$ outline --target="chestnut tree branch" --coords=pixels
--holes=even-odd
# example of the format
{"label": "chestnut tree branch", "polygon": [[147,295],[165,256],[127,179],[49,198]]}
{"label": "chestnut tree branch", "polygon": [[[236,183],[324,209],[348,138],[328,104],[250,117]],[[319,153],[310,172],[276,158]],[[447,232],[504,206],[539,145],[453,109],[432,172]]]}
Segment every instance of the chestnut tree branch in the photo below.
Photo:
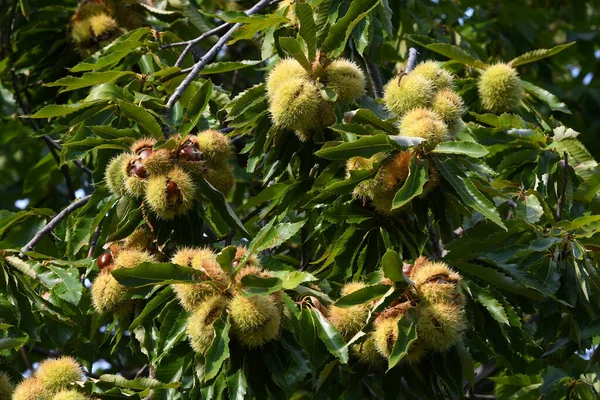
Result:
{"label": "chestnut tree branch", "polygon": [[[186,88],[189,87],[193,80],[198,76],[200,72],[218,53],[232,35],[242,24],[241,23],[237,23],[232,26],[202,58],[195,64],[190,72],[177,88],[173,94],[169,99],[166,106],[165,115],[168,115],[174,105],[181,97]],[[260,0],[257,4],[247,11],[248,15],[258,12],[273,2],[270,0]]]}
{"label": "chestnut tree branch", "polygon": [[417,63],[417,55],[418,53],[416,49],[411,47],[408,51],[409,52],[409,56],[404,71],[404,73],[408,73],[412,71],[415,67]]}
{"label": "chestnut tree branch", "polygon": [[21,248],[19,256],[24,258],[24,253],[31,251],[44,236],[49,233],[63,220],[74,211],[83,206],[88,202],[92,195],[88,195],[72,203],[55,216],[50,222],[34,235],[34,236],[26,245]]}

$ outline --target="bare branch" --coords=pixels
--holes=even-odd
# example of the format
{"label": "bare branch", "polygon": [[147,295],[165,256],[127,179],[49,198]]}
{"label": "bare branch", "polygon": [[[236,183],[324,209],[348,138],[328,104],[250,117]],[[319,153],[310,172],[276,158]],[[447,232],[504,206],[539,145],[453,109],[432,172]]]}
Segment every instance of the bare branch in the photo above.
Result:
{"label": "bare branch", "polygon": [[[203,68],[214,58],[236,30],[242,25],[236,22],[217,42],[193,67],[191,71],[186,78],[182,81],[168,101],[166,107],[165,114],[169,114],[173,106],[181,97],[186,88],[189,87],[192,82],[198,75]],[[272,0],[260,0],[257,4],[247,11],[247,14],[250,15],[259,11],[270,4],[271,4]]]}
{"label": "bare branch", "polygon": [[94,252],[98,242],[100,236],[102,225],[102,221],[103,223],[104,219],[102,219],[96,228],[90,240],[89,246],[88,253],[87,257],[89,258],[93,257]]}
{"label": "bare branch", "polygon": [[404,73],[408,73],[412,71],[415,67],[417,63],[417,57],[418,51],[414,48],[409,48],[409,55],[406,66],[404,72]]}
{"label": "bare branch", "polygon": [[50,232],[64,219],[73,212],[87,203],[91,197],[91,195],[88,195],[72,203],[55,216],[46,226],[36,233],[32,239],[23,247],[21,248],[19,256],[22,258],[24,257],[24,253],[31,251],[44,236],[45,235]]}

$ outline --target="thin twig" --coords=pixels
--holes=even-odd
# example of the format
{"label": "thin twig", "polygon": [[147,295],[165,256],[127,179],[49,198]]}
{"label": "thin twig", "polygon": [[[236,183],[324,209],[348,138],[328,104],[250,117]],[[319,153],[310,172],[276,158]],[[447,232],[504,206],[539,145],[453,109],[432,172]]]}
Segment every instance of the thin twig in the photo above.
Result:
{"label": "thin twig", "polygon": [[100,236],[102,225],[102,221],[103,223],[104,219],[102,219],[96,228],[90,240],[89,246],[88,253],[87,257],[89,258],[93,257],[94,252],[98,242]]}
{"label": "thin twig", "polygon": [[377,66],[372,63],[366,58],[364,58],[365,68],[370,81],[373,92],[374,98],[381,98],[383,94],[383,84],[382,79]]}
{"label": "thin twig", "polygon": [[189,41],[187,45],[181,54],[176,61],[175,66],[180,67],[183,62],[187,54],[192,50],[193,46],[197,44],[206,38],[215,34],[219,33],[227,28],[231,24],[227,23],[223,23],[215,28],[210,30],[193,40]]}
{"label": "thin twig", "polygon": [[230,25],[229,23],[224,23],[202,34],[198,37],[194,39],[185,41],[177,42],[166,44],[161,46],[161,49],[166,49],[174,47],[185,46],[192,44],[196,44],[210,36],[214,35],[220,32]]}
{"label": "thin twig", "polygon": [[558,199],[557,205],[556,218],[557,221],[561,221],[562,211],[565,195],[566,197],[566,190],[568,185],[569,177],[569,164],[568,153],[564,151],[564,172],[563,185],[561,193]]}
{"label": "thin twig", "polygon": [[417,63],[417,57],[418,51],[414,48],[409,48],[408,53],[409,51],[409,55],[406,66],[404,70],[404,73],[408,74],[410,72],[414,69]]}
{"label": "thin twig", "polygon": [[[28,114],[32,113],[26,101],[22,98],[19,85],[14,70],[10,72],[12,73],[13,86],[15,90],[15,95],[16,99],[24,113]],[[50,151],[53,149],[60,151],[62,151],[62,146],[55,141],[47,135],[43,135],[42,137],[45,141]],[[90,175],[94,172],[86,166],[79,160],[74,160],[73,163],[79,168],[83,171]],[[35,131],[41,131],[41,127],[37,120],[30,118],[25,118],[26,121],[28,121]],[[71,182],[70,176],[68,181]],[[65,174],[65,170],[63,170],[63,174]],[[65,175],[65,181],[67,178]]]}
{"label": "thin twig", "polygon": [[[217,42],[193,67],[191,71],[186,78],[182,81],[168,101],[166,106],[165,115],[168,115],[174,105],[181,97],[186,88],[189,87],[192,82],[198,75],[203,68],[214,58],[236,30],[242,25],[236,22]],[[251,14],[257,12],[270,4],[272,0],[260,0],[255,6],[248,10],[247,14]]]}
{"label": "thin twig", "polygon": [[36,233],[32,239],[24,246],[21,248],[19,256],[24,258],[24,253],[30,252],[43,237],[45,235],[50,232],[64,219],[73,212],[87,203],[91,197],[91,195],[88,195],[72,203],[55,216],[46,226]]}
{"label": "thin twig", "polygon": [[34,371],[32,366],[29,360],[25,351],[24,347],[20,347],[19,351],[27,368],[33,372]]}

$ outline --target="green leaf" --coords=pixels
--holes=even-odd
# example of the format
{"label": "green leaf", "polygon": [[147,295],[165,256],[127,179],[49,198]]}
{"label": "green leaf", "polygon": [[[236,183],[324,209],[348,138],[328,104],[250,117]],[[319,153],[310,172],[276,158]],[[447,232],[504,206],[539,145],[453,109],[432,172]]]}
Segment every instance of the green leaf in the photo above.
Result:
{"label": "green leaf", "polygon": [[396,192],[391,209],[394,210],[400,208],[410,202],[414,198],[422,194],[424,186],[428,181],[428,160],[424,159],[422,160],[417,157],[412,157],[409,168],[409,175],[401,188]]}
{"label": "green leaf", "polygon": [[302,47],[297,39],[290,37],[283,37],[279,39],[279,43],[284,50],[292,57],[301,64],[306,71],[311,71],[311,64],[303,50]]}
{"label": "green leaf", "polygon": [[238,271],[244,266],[249,257],[264,250],[277,246],[288,240],[296,234],[306,222],[306,220],[294,223],[278,223],[275,227],[276,219],[273,219],[263,227],[258,233],[252,242],[248,245],[248,250],[240,262],[238,267]]}
{"label": "green leaf", "polygon": [[454,154],[465,155],[471,157],[478,158],[486,156],[488,153],[487,149],[483,146],[474,142],[455,141],[451,142],[443,142],[439,144],[434,148],[432,152],[436,153],[447,154]]}
{"label": "green leaf", "polygon": [[231,325],[229,321],[229,317],[225,318],[219,318],[214,322],[213,327],[215,331],[215,337],[205,356],[205,363],[204,380],[208,381],[215,377],[219,372],[224,361],[228,359],[230,355],[228,346],[229,344],[229,332]]}
{"label": "green leaf", "polygon": [[53,266],[49,266],[49,269],[53,271],[60,280],[60,283],[53,288],[53,292],[57,294],[62,299],[77,306],[82,296],[83,286],[79,278],[79,272],[77,268],[71,268],[67,269]]}
{"label": "green leaf", "polygon": [[502,324],[509,325],[509,321],[505,311],[503,307],[497,299],[487,290],[474,284],[473,282],[469,282],[468,289],[472,294],[475,299],[487,309],[492,317]]}
{"label": "green leaf", "polygon": [[292,290],[296,288],[301,284],[306,282],[315,281],[316,279],[311,273],[295,270],[293,271],[271,271],[271,275],[278,278],[282,281],[282,288],[286,290]]}
{"label": "green leaf", "polygon": [[478,114],[474,112],[469,112],[469,114],[473,115],[478,121],[497,128],[506,129],[510,129],[527,128],[527,125],[520,116],[513,114],[504,113],[500,115],[490,114]]}
{"label": "green leaf", "polygon": [[367,286],[342,297],[334,304],[337,307],[346,308],[361,304],[364,304],[380,297],[387,293],[391,286],[382,284],[376,284],[378,285]]}
{"label": "green leaf", "polygon": [[539,221],[544,213],[543,209],[540,202],[534,194],[530,194],[521,199],[518,200],[516,209],[515,210],[515,217],[523,220],[529,223],[535,223]]}
{"label": "green leaf", "polygon": [[408,284],[413,282],[407,276],[404,271],[403,262],[400,256],[397,251],[388,248],[382,258],[382,266],[383,272],[385,277],[393,282],[395,282],[398,289],[402,289],[408,286]]}
{"label": "green leaf", "polygon": [[476,59],[464,50],[456,46],[449,44],[436,41],[426,36],[411,34],[406,35],[408,39],[428,49],[438,53],[458,62],[477,68],[482,68],[486,65],[481,61]]}
{"label": "green leaf", "polygon": [[51,105],[44,107],[31,116],[27,116],[30,118],[49,118],[67,115],[86,108],[100,104],[102,102],[89,102],[87,103],[78,103],[63,105]]}
{"label": "green leaf", "polygon": [[514,67],[522,65],[540,60],[551,56],[556,54],[562,51],[576,43],[574,42],[568,43],[556,46],[550,49],[540,49],[525,53],[515,58],[508,63]]}
{"label": "green leaf", "polygon": [[192,268],[170,263],[159,263],[145,262],[131,268],[121,268],[111,271],[111,273],[115,279],[125,286],[130,287],[134,287],[159,284],[186,283],[201,282],[202,272]]}
{"label": "green leaf", "polygon": [[199,90],[195,93],[186,109],[181,125],[180,131],[183,136],[187,135],[195,128],[202,117],[202,115],[209,102],[213,92],[213,86],[211,81],[207,80],[202,85]]}
{"label": "green leaf", "polygon": [[103,139],[126,138],[137,139],[141,137],[140,133],[135,130],[130,128],[120,129],[114,128],[110,126],[87,126],[95,134]]}
{"label": "green leaf", "polygon": [[138,327],[143,325],[147,321],[155,316],[158,312],[160,307],[166,302],[173,297],[173,291],[171,287],[172,286],[168,286],[158,294],[151,299],[145,306],[141,313],[134,319],[129,328],[132,331]]}
{"label": "green leaf", "polygon": [[314,317],[315,325],[317,326],[318,334],[328,350],[332,354],[343,364],[347,364],[349,359],[347,346],[337,329],[322,315],[320,311],[314,308],[310,308],[311,311]]}
{"label": "green leaf", "polygon": [[382,134],[371,136],[365,136],[355,141],[342,143],[336,146],[324,147],[316,152],[314,153],[319,157],[331,160],[343,160],[351,158],[351,157],[360,156],[368,158],[377,153],[385,151],[390,151],[396,149],[395,144],[388,135]]}
{"label": "green leaf", "polygon": [[151,114],[147,112],[144,108],[135,105],[121,100],[118,100],[119,107],[125,116],[137,123],[144,131],[152,137],[158,140],[163,139],[163,133],[160,126]]}
{"label": "green leaf", "polygon": [[226,62],[228,61],[221,62],[217,62],[209,64],[201,70],[200,75],[218,74],[237,70],[245,68],[256,65],[262,62],[261,60],[242,60],[244,61]]}
{"label": "green leaf", "polygon": [[24,346],[27,342],[29,338],[25,337],[23,338],[0,338],[0,350],[17,350]]}
{"label": "green leaf", "polygon": [[501,290],[521,295],[528,298],[536,300],[540,300],[545,298],[544,296],[537,292],[527,288],[511,277],[497,270],[491,268],[464,262],[455,262],[454,265],[460,270],[491,284],[493,286]]}
{"label": "green leaf", "polygon": [[346,14],[330,27],[328,34],[321,47],[321,52],[327,53],[332,58],[337,58],[343,51],[353,29],[365,16],[379,4],[379,0],[355,0],[350,3],[350,6]]}
{"label": "green leaf", "polygon": [[403,315],[401,319],[398,322],[398,336],[389,358],[388,371],[395,367],[407,354],[412,343],[416,341],[418,337],[417,332],[417,326],[419,315],[411,309]]}
{"label": "green leaf", "polygon": [[108,374],[104,374],[100,376],[99,381],[104,382],[110,383],[116,386],[126,388],[139,390],[154,389],[173,389],[177,388],[181,385],[179,382],[163,383],[155,379],[151,378],[140,378],[129,380],[121,376]]}
{"label": "green leaf", "polygon": [[548,91],[533,84],[527,81],[521,80],[523,88],[529,93],[540,100],[546,103],[552,110],[556,111],[560,111],[568,114],[572,114],[571,113],[566,104],[562,102],[553,94]]}
{"label": "green leaf", "polygon": [[263,277],[251,274],[245,276],[241,279],[242,287],[244,294],[248,297],[255,295],[268,295],[278,291],[282,289],[282,282],[280,278],[274,277]]}
{"label": "green leaf", "polygon": [[435,162],[438,169],[444,177],[452,186],[466,205],[472,208],[504,229],[506,228],[498,212],[490,200],[487,199],[475,186],[468,177],[466,177],[455,162],[448,158],[443,160],[436,157]]}
{"label": "green leaf", "polygon": [[586,203],[590,203],[600,192],[600,167],[596,167],[593,171],[591,176],[590,176],[583,182],[579,186],[576,191],[574,195],[574,199],[578,201]]}
{"label": "green leaf", "polygon": [[263,100],[266,93],[265,88],[266,85],[264,83],[260,83],[246,90],[235,97],[227,106],[229,110],[228,117],[229,120],[233,120],[238,117],[242,115],[245,111],[257,102]]}
{"label": "green leaf", "polygon": [[68,76],[57,80],[53,82],[44,84],[44,86],[52,87],[61,86],[60,92],[65,92],[109,82],[115,81],[124,76],[135,76],[135,72],[121,71],[106,71],[104,72],[89,72],[80,77]]}
{"label": "green leaf", "polygon": [[376,129],[387,133],[391,135],[396,135],[398,132],[398,128],[396,127],[390,122],[381,118],[375,114],[372,110],[364,108],[359,108],[361,109],[354,110],[344,114],[344,119],[347,124],[349,119],[353,123],[364,125],[368,127],[371,126]]}
{"label": "green leaf", "polygon": [[243,400],[246,398],[247,388],[247,382],[245,374],[243,368],[239,367],[241,368],[237,368],[232,372],[231,368],[228,372],[227,381],[227,385],[229,392],[229,400]]}
{"label": "green leaf", "polygon": [[239,219],[227,201],[224,195],[203,178],[201,174],[196,177],[196,182],[200,187],[201,192],[204,197],[208,199],[219,215],[229,226],[232,229],[236,229],[248,237],[250,236],[243,224]]}
{"label": "green leaf", "polygon": [[295,12],[297,17],[300,22],[300,28],[299,33],[306,43],[308,50],[308,56],[309,60],[313,60],[316,55],[317,42],[316,27],[313,15],[313,8],[308,4],[300,2],[295,3]]}
{"label": "green leaf", "polygon": [[370,170],[353,170],[349,171],[350,175],[347,179],[341,180],[333,183],[329,185],[322,189],[325,192],[337,194],[344,194],[352,192],[358,183],[367,179],[374,177],[378,170],[374,168]]}
{"label": "green leaf", "polygon": [[[252,39],[260,32],[265,30],[270,27],[277,26],[282,24],[288,22],[288,18],[272,14],[267,15],[263,15],[241,16],[234,19],[237,21],[244,21],[242,26],[235,31],[232,36],[233,39],[228,42],[228,46],[240,40],[248,40]],[[223,13],[218,15],[221,16]]]}

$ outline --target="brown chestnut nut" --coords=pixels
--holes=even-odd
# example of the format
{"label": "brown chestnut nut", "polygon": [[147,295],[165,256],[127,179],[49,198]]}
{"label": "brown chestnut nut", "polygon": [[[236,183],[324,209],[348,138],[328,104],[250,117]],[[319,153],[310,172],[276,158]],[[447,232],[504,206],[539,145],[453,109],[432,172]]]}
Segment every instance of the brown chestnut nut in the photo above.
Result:
{"label": "brown chestnut nut", "polygon": [[178,152],[178,158],[180,158],[189,161],[202,161],[202,154],[197,146],[192,143],[192,142],[188,140],[181,147]]}
{"label": "brown chestnut nut", "polygon": [[139,149],[137,152],[137,154],[141,160],[145,160],[147,158],[151,155],[153,151],[152,149],[148,147],[146,147]]}
{"label": "brown chestnut nut", "polygon": [[113,258],[111,253],[110,252],[106,252],[101,255],[97,260],[97,265],[101,270],[111,265],[113,261]]}
{"label": "brown chestnut nut", "polygon": [[141,158],[137,158],[137,159],[132,160],[129,165],[129,176],[136,176],[137,178],[144,179],[148,176],[147,172],[141,160]]}
{"label": "brown chestnut nut", "polygon": [[181,196],[181,192],[179,188],[175,182],[169,179],[166,186],[166,199],[168,207],[175,207],[180,204],[182,200]]}

